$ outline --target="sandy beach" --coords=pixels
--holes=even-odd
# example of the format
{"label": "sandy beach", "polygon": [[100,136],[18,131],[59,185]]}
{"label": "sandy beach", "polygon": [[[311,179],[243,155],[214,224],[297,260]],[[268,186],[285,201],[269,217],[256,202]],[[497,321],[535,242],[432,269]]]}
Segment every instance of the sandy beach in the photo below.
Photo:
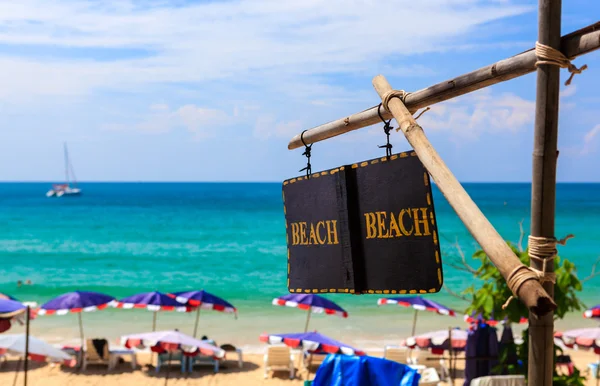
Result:
{"label": "sandy beach", "polygon": [[[145,353],[137,354],[138,366],[135,371],[131,369],[129,362],[119,363],[113,371],[107,372],[106,367],[98,365],[89,367],[84,373],[75,369],[47,363],[31,362],[28,378],[28,386],[53,386],[98,385],[115,386],[124,384],[153,386],[165,384],[167,370],[162,368],[160,373],[156,374],[153,366],[149,366],[150,355]],[[213,374],[211,366],[196,367],[192,374],[182,375],[176,365],[170,366],[168,385],[200,385],[222,386],[245,385],[249,386],[268,385],[272,386],[295,385],[302,385],[307,375],[305,371],[297,371],[295,380],[290,380],[286,372],[271,373],[266,380],[263,376],[263,354],[250,354],[244,356],[244,365],[241,370],[234,361],[235,358],[227,358],[218,374]],[[0,385],[18,385],[23,383],[23,372],[16,373],[17,366],[20,362],[14,357],[0,367]],[[568,353],[582,373],[586,370],[587,364],[595,361],[599,358],[591,352],[569,350]],[[459,360],[457,367],[457,375],[454,384],[460,386],[463,382],[462,374],[463,362]],[[589,375],[586,385],[596,385],[595,381]],[[381,357],[381,352],[369,352],[370,356]],[[314,379],[314,371],[309,379]]]}

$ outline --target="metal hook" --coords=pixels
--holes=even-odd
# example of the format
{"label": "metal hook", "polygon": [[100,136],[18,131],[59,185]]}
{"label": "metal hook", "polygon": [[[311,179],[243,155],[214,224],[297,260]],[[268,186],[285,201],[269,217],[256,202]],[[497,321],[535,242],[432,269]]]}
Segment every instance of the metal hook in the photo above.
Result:
{"label": "metal hook", "polygon": [[392,119],[385,121],[381,114],[380,110],[382,106],[382,103],[380,103],[377,111],[379,116],[381,120],[384,124],[384,133],[386,134],[386,138],[387,142],[385,145],[377,146],[380,148],[385,148],[386,150],[386,157],[389,159],[392,154],[392,151],[393,145],[389,143],[390,132],[393,128],[390,124]]}
{"label": "metal hook", "polygon": [[308,130],[304,130],[301,134],[301,140],[305,148],[303,155],[307,157],[307,166],[299,171],[301,172],[305,170],[306,170],[306,175],[307,179],[310,178],[311,170],[310,158],[311,156],[311,149],[313,144],[307,145],[304,140],[303,137],[304,133]]}

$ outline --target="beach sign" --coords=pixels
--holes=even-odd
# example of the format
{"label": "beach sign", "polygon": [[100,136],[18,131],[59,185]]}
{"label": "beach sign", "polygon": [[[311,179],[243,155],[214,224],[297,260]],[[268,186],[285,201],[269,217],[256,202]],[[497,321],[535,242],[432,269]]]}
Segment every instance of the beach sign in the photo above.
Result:
{"label": "beach sign", "polygon": [[429,175],[414,151],[410,151],[341,167],[283,181],[283,198],[286,223],[288,272],[288,290],[293,293],[412,294],[438,292],[442,287],[443,275],[438,235]]}

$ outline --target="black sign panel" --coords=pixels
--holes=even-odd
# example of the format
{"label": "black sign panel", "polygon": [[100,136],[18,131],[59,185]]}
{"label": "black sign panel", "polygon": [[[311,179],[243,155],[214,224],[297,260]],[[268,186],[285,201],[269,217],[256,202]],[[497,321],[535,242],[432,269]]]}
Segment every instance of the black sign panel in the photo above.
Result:
{"label": "black sign panel", "polygon": [[293,293],[321,293],[326,292],[394,294],[413,293],[434,293],[441,289],[443,279],[440,250],[429,176],[415,152],[407,152],[312,174],[310,179],[303,176],[283,181],[283,195],[288,247],[288,290]]}

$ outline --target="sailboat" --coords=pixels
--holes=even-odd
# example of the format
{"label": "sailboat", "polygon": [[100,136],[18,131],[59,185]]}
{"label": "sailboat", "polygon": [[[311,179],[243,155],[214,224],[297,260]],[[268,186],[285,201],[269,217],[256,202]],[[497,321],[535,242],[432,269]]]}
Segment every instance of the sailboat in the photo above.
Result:
{"label": "sailboat", "polygon": [[[65,175],[66,180],[64,184],[54,184],[52,188],[46,193],[46,197],[77,196],[81,194],[81,189],[77,188],[77,184],[75,174],[72,165],[70,161],[67,146],[65,142],[64,144]],[[73,186],[70,185],[72,176]]]}

